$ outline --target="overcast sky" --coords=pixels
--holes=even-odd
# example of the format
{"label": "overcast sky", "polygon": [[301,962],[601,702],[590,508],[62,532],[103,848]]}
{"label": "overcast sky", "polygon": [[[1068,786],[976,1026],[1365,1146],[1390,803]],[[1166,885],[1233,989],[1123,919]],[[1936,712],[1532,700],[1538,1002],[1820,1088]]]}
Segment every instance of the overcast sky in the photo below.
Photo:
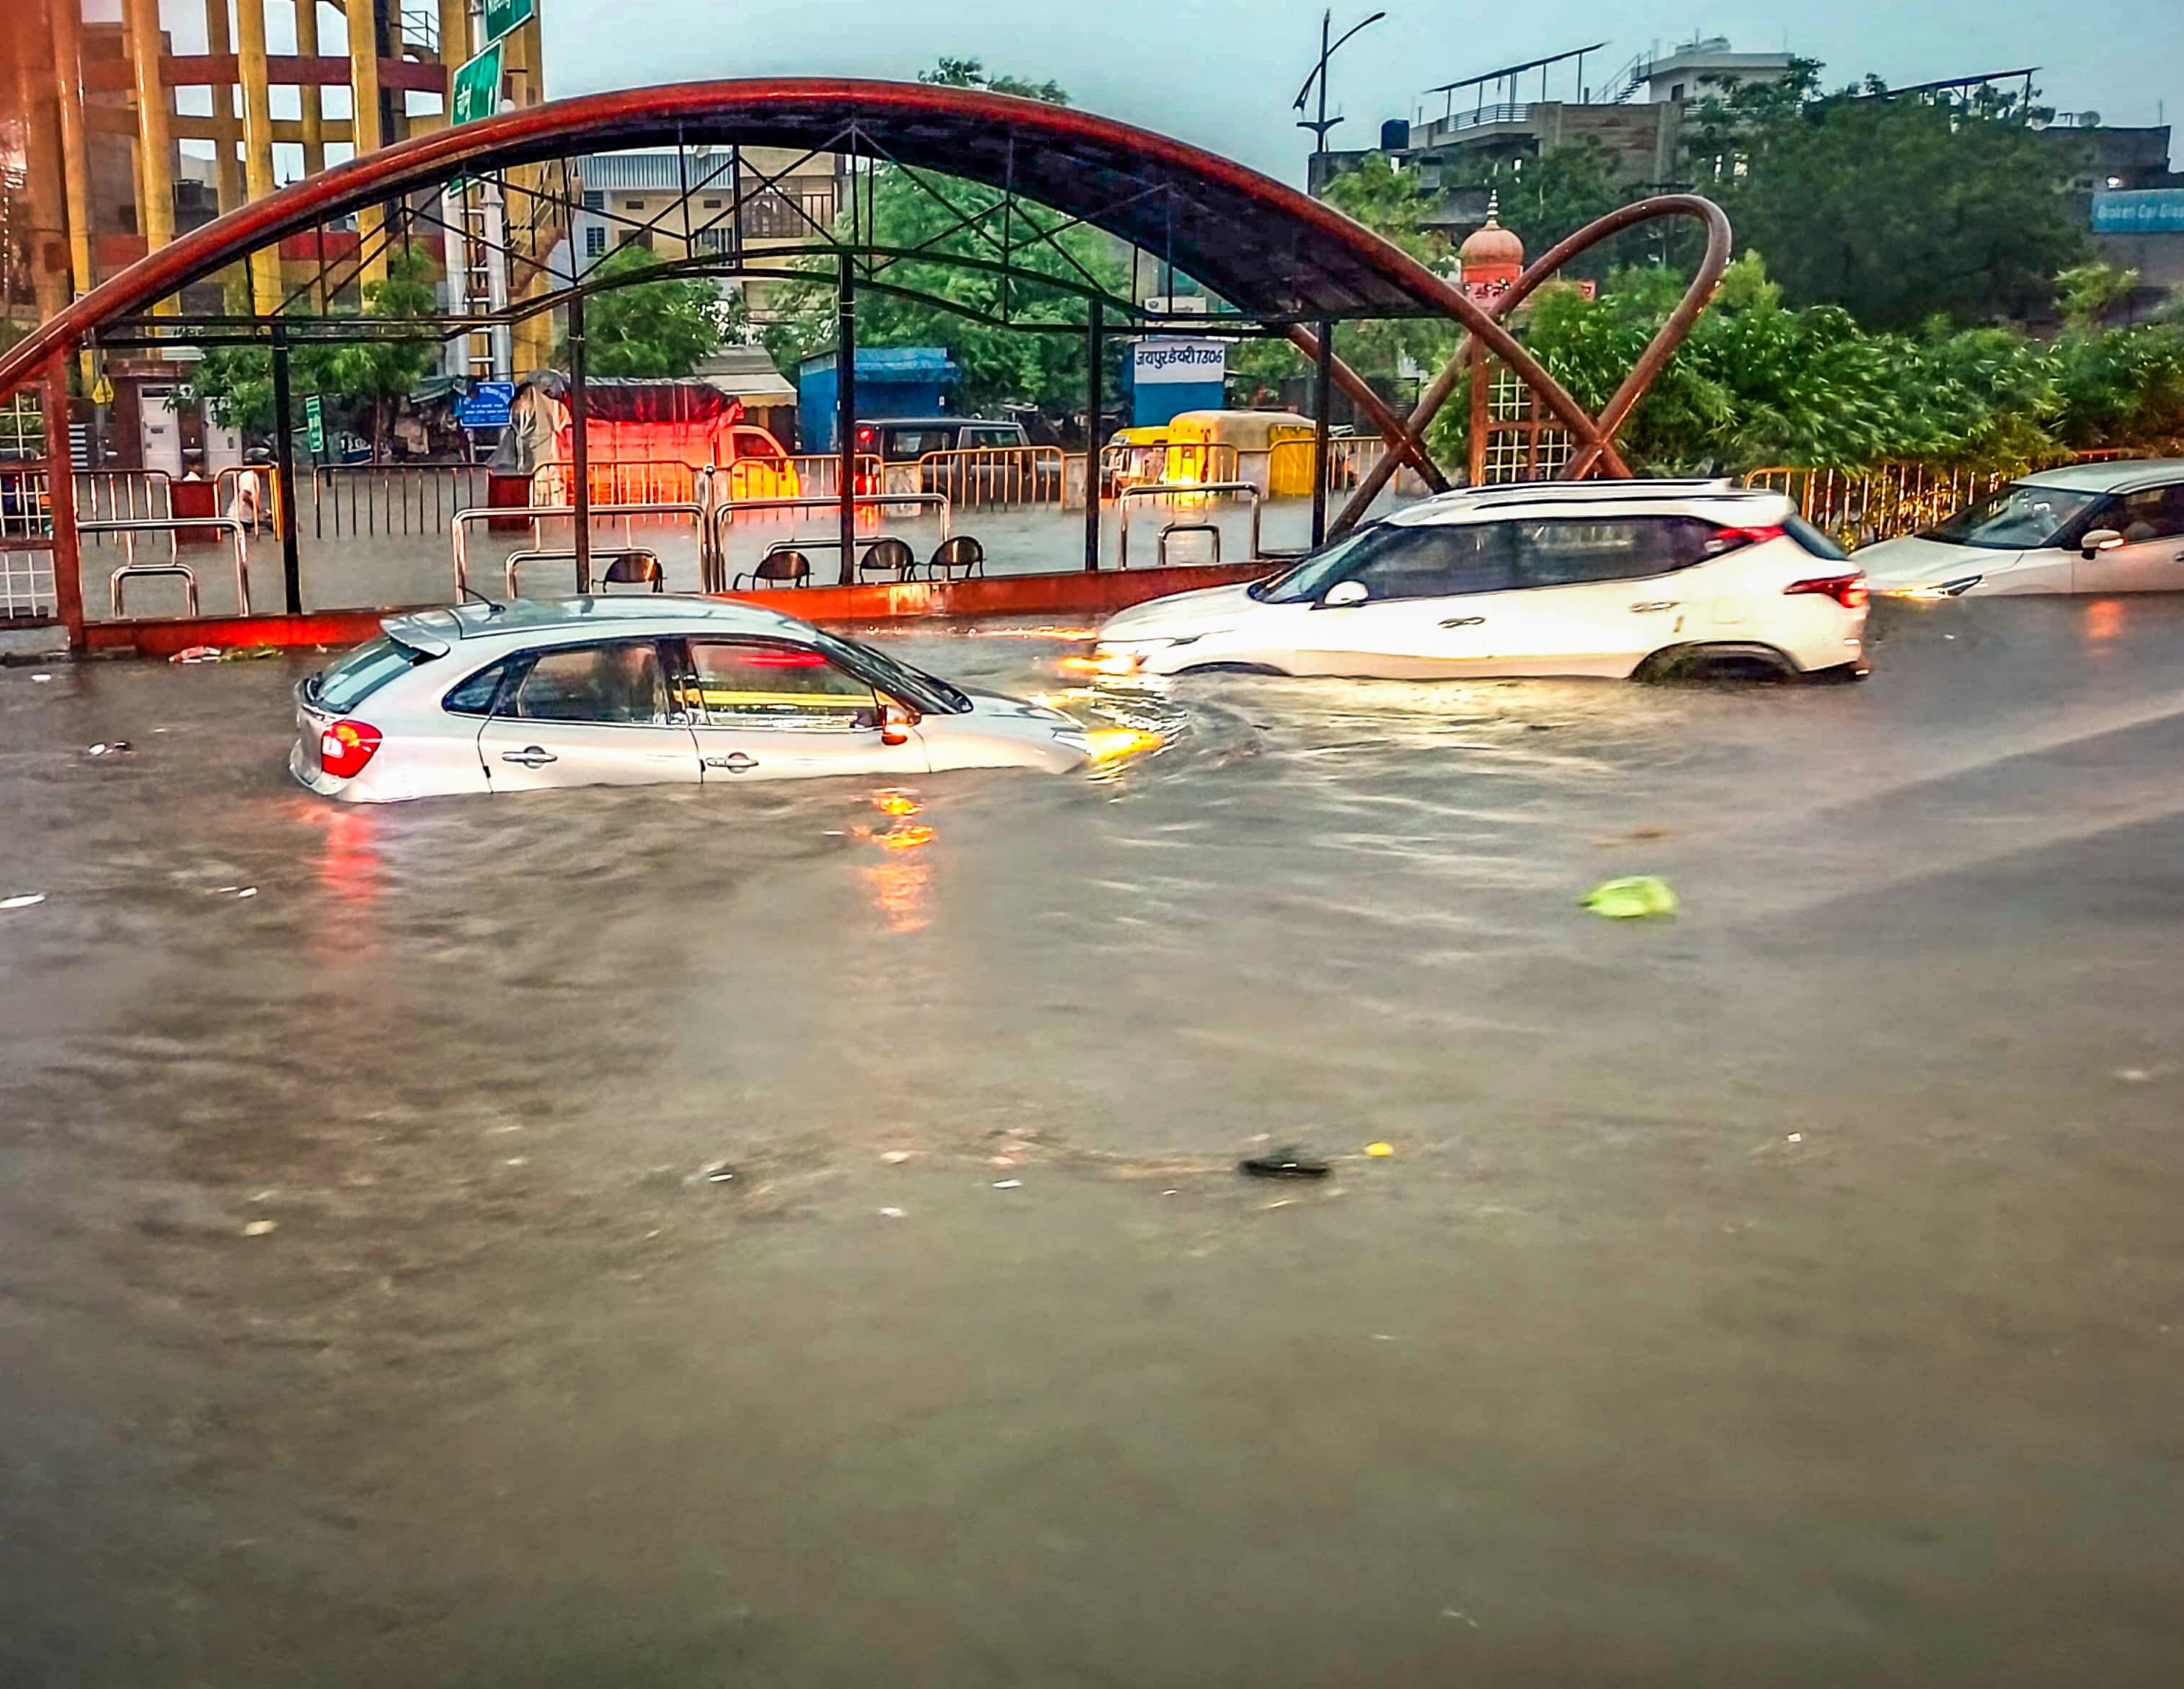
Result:
{"label": "overcast sky", "polygon": [[[549,92],[559,95],[671,81],[766,74],[833,74],[908,79],[943,55],[982,58],[989,69],[1061,82],[1078,104],[1209,147],[1295,181],[1310,143],[1289,105],[1317,55],[1322,0],[1102,0],[1058,6],[1045,0],[543,0]],[[2184,0],[1839,0],[1831,7],[1769,0],[1691,9],[1653,0],[1531,0],[1519,6],[1451,5],[1447,0],[1343,0],[1334,8],[1336,32],[1384,6],[1389,16],[1354,39],[1336,59],[1332,106],[1347,116],[1330,145],[1372,145],[1383,117],[1409,115],[1420,90],[1506,64],[1605,40],[1607,47],[1585,64],[1590,82],[1640,53],[1701,35],[1727,36],[1738,50],[1787,49],[1823,60],[1830,86],[1874,72],[1896,85],[2036,64],[2047,102],[2065,110],[2098,109],[2109,124],[2184,123]],[[1568,69],[1559,67],[1551,96],[1570,98]],[[1536,72],[1522,97],[1537,98]]]}

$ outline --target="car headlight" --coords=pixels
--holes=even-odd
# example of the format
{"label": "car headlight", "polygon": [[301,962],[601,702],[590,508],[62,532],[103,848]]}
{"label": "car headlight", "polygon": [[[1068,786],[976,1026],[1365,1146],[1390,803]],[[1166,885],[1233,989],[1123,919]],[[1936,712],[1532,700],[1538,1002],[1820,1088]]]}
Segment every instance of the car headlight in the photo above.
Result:
{"label": "car headlight", "polygon": [[1960,597],[1983,580],[1983,576],[1975,574],[1943,583],[1896,589],[1889,595],[1923,600]]}

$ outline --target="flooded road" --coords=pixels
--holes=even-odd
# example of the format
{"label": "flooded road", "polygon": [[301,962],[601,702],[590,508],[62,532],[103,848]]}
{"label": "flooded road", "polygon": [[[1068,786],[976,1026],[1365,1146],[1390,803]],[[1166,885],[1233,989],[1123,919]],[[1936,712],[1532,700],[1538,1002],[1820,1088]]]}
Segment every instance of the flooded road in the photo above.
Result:
{"label": "flooded road", "polygon": [[[949,776],[897,800],[873,787],[588,792],[342,810],[287,784],[287,662],[0,669],[0,896],[46,895],[0,917],[0,1681],[32,1685],[531,1685],[2170,1684],[2184,1651],[2184,601],[2148,599],[1886,609],[1870,683],[1802,690],[1189,681],[1173,748],[1105,782]],[[925,631],[893,648],[955,677],[1050,691],[1062,644]],[[1674,922],[1609,923],[1575,906],[1595,881],[1661,872],[1684,900]],[[1240,1179],[1238,1157],[1292,1144],[1334,1160],[1323,1185]]]}

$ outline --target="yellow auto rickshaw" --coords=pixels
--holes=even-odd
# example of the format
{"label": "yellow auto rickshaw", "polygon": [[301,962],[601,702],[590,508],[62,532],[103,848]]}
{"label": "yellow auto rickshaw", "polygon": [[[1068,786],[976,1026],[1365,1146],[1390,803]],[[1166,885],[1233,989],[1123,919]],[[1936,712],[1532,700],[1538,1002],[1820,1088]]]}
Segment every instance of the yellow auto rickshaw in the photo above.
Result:
{"label": "yellow auto rickshaw", "polygon": [[1312,485],[1314,426],[1312,420],[1295,412],[1262,410],[1201,410],[1180,413],[1168,422],[1167,482],[1190,483],[1241,480],[1252,483],[1267,497],[1310,496]]}

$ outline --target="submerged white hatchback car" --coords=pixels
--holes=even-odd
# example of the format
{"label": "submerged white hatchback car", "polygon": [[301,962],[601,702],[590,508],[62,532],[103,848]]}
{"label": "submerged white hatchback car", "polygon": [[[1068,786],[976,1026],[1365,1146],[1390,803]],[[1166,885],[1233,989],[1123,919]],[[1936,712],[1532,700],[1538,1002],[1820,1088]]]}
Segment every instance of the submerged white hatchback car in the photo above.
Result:
{"label": "submerged white hatchback car", "polygon": [[1875,591],[1895,596],[1926,599],[2035,594],[2104,594],[2184,589],[2184,460],[2098,462],[2044,471],[2014,481],[1930,530],[1876,543],[1859,551]]}
{"label": "submerged white hatchback car", "polygon": [[1417,679],[1490,677],[1863,674],[1866,605],[1864,573],[1783,497],[1713,482],[1618,482],[1485,487],[1438,496],[1357,531],[1265,582],[1178,594],[1122,610],[1102,626],[1092,663],[1107,675],[1171,675],[1210,671]]}
{"label": "submerged white hatchback car", "polygon": [[757,606],[709,599],[635,596],[469,605],[387,618],[382,634],[295,688],[298,738],[289,763],[295,778],[317,793],[348,801],[379,802],[443,794],[602,784],[730,783],[847,774],[906,777],[956,768],[1024,766],[1060,772],[1083,767],[1103,753],[1096,730],[1050,708],[953,686],[878,650]]}

